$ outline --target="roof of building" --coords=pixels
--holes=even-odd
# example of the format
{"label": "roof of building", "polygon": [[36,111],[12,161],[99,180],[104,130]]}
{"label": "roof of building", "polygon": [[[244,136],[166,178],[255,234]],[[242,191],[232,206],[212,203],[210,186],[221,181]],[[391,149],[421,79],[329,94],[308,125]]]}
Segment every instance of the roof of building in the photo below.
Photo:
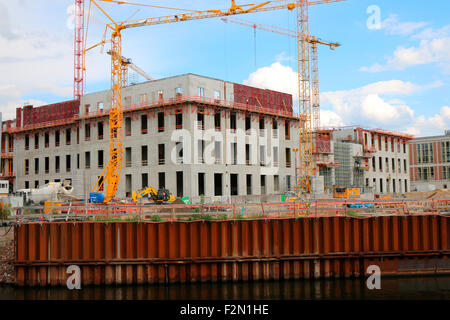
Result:
{"label": "roof of building", "polygon": [[444,135],[434,136],[427,136],[417,137],[415,138],[411,141],[412,143],[422,141],[432,140],[439,139],[443,139],[447,138],[450,139],[450,130],[445,130],[445,134]]}
{"label": "roof of building", "polygon": [[[164,80],[170,79],[174,78],[173,79],[185,76],[194,76],[202,78],[214,80],[219,81],[221,81],[232,84],[237,84],[244,85],[239,83],[228,81],[221,79],[208,76],[201,75],[194,73],[186,73],[178,75],[170,76],[158,79],[150,80],[134,84],[129,84],[127,87],[137,86],[159,81]],[[292,94],[285,92],[264,88],[260,88],[258,87],[245,85],[245,86],[257,88],[263,90],[267,90],[275,92],[277,92],[285,94],[292,95]],[[108,88],[107,90],[103,90],[90,93],[84,94],[84,96],[87,96],[91,94],[96,94],[100,92],[108,92],[109,90]]]}
{"label": "roof of building", "polygon": [[340,131],[350,130],[353,131],[360,130],[373,133],[390,136],[399,137],[407,139],[413,139],[414,137],[413,135],[405,133],[382,129],[380,128],[369,128],[357,125],[350,125],[352,126],[330,127],[323,127],[319,130],[317,130],[321,132]]}

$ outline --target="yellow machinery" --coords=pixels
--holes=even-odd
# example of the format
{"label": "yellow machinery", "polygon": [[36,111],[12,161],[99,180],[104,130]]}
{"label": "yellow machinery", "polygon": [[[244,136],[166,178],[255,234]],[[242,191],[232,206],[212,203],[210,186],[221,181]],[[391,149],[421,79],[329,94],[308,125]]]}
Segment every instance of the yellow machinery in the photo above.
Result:
{"label": "yellow machinery", "polygon": [[376,194],[375,193],[374,198],[377,200],[389,200],[393,198],[391,197],[386,195]]}
{"label": "yellow machinery", "polygon": [[61,212],[61,210],[54,209],[56,208],[54,207],[61,207],[63,203],[54,201],[55,202],[49,201],[45,201],[44,204],[44,213],[47,214],[51,213],[60,214]]}
{"label": "yellow machinery", "polygon": [[149,187],[146,188],[139,191],[133,191],[132,196],[132,200],[136,203],[141,198],[145,196],[147,196],[149,200],[151,200],[155,202],[155,203],[162,204],[168,202],[172,202],[176,199],[175,198],[167,189],[159,189],[157,192],[155,188]]}
{"label": "yellow machinery", "polygon": [[111,29],[111,106],[109,112],[109,161],[90,193],[97,193],[102,190],[104,183],[106,192],[104,202],[108,203],[114,200],[119,183],[123,159],[123,122],[122,99],[123,73],[122,54],[122,30],[135,27],[155,25],[210,18],[282,9],[296,10],[297,16],[297,35],[298,73],[300,132],[299,146],[300,154],[300,178],[295,189],[297,193],[305,192],[311,193],[310,179],[313,175],[311,111],[311,104],[310,53],[309,42],[305,41],[309,38],[309,5],[345,1],[343,0],[307,0],[285,1],[281,0],[267,1],[257,4],[236,5],[235,0],[231,0],[231,7],[227,10],[207,10],[203,11],[193,10],[187,10],[183,13],[161,17],[132,20],[116,23],[96,2],[101,1],[110,3],[136,5],[125,1],[113,0],[90,0],[111,22],[105,27]]}
{"label": "yellow machinery", "polygon": [[355,198],[359,198],[360,196],[360,188],[352,188],[336,187],[334,190],[334,198],[340,198],[344,199]]}

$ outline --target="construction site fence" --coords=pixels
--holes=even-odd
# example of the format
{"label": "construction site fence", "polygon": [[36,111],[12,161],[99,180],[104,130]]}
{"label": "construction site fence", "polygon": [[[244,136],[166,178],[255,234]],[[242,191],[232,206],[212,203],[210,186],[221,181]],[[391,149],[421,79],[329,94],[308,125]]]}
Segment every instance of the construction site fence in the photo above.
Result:
{"label": "construction site fence", "polygon": [[30,206],[17,209],[16,214],[10,217],[11,222],[19,224],[32,222],[41,223],[56,221],[90,221],[94,222],[125,221],[159,222],[164,221],[232,220],[241,219],[276,219],[314,217],[324,217],[341,216],[357,218],[366,218],[375,216],[398,215],[422,215],[426,214],[450,216],[450,200],[436,200],[395,200],[367,201],[337,200],[327,201],[321,200],[305,202],[268,203],[250,204],[242,204],[188,205],[178,204],[164,205],[150,204],[146,205],[138,204],[105,204],[99,205],[79,203],[73,203],[61,205],[43,206]]}

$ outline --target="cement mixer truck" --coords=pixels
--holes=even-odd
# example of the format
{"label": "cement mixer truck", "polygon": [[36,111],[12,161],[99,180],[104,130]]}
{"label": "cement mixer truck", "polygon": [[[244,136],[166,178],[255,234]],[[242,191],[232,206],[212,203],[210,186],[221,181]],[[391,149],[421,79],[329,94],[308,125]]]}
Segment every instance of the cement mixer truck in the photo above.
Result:
{"label": "cement mixer truck", "polygon": [[34,189],[21,189],[17,190],[16,194],[23,197],[24,203],[26,205],[42,205],[49,201],[54,202],[60,201],[63,202],[73,200],[77,200],[77,198],[71,195],[73,191],[73,187],[71,186],[70,181],[67,180],[62,183],[60,182],[51,182]]}

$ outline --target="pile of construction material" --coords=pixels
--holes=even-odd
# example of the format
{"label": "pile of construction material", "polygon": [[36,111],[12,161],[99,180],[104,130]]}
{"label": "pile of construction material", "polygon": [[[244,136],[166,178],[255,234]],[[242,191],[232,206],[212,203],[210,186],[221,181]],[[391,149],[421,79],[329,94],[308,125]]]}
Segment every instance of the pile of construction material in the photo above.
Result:
{"label": "pile of construction material", "polygon": [[411,199],[424,200],[434,200],[432,199],[439,200],[450,200],[450,190],[440,189],[438,189],[434,191],[422,192],[411,192],[407,193],[407,198]]}
{"label": "pile of construction material", "polygon": [[[14,284],[14,267],[12,263],[14,256],[14,244],[13,240],[10,240],[1,242],[0,251],[0,284]],[[0,237],[3,234],[0,230]]]}
{"label": "pile of construction material", "polygon": [[0,227],[0,284],[13,284],[15,279],[14,278],[14,267],[12,264],[14,257],[14,227]]}

